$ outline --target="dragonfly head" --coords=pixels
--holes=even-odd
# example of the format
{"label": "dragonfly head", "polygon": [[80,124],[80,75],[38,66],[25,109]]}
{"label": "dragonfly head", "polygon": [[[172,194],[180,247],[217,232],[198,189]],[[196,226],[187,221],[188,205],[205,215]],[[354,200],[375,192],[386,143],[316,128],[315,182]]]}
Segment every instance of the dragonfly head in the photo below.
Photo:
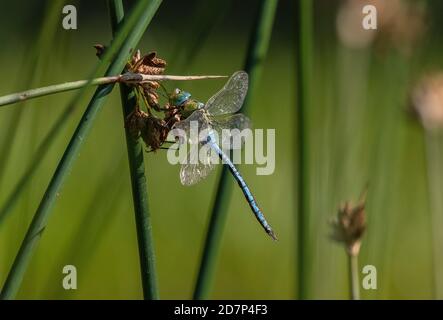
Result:
{"label": "dragonfly head", "polygon": [[174,106],[181,106],[187,102],[191,97],[191,95],[189,92],[183,91],[177,88],[176,88],[170,96],[170,104]]}

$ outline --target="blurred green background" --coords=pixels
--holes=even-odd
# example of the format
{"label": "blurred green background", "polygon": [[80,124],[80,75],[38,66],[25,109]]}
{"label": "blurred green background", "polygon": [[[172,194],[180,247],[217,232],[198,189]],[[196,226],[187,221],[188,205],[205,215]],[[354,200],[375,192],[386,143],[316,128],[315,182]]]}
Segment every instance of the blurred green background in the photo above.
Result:
{"label": "blurred green background", "polygon": [[[347,262],[343,248],[330,240],[328,223],[343,200],[356,200],[367,182],[369,186],[367,208],[368,228],[362,246],[360,265],[375,265],[378,272],[378,289],[369,291],[362,290],[362,299],[419,299],[435,297],[434,260],[431,231],[434,224],[429,210],[426,153],[423,130],[407,112],[409,89],[421,74],[441,67],[441,25],[437,12],[443,12],[441,0],[425,1],[427,29],[411,52],[404,53],[388,41],[382,46],[349,47],[340,42],[336,32],[336,15],[341,1],[315,0],[315,72],[312,86],[313,104],[309,110],[311,205],[312,224],[310,229],[312,254],[311,299],[343,299],[348,297]],[[31,299],[137,299],[142,297],[133,209],[119,92],[114,90],[105,105],[59,197],[41,242],[24,279],[18,298]],[[258,95],[253,99],[249,114],[256,128],[276,128],[276,167],[273,175],[257,177],[254,165],[241,165],[240,169],[279,238],[278,242],[270,241],[254,219],[239,189],[234,189],[211,299],[294,299],[296,290],[296,158],[295,1],[281,0],[279,6],[271,43]],[[111,41],[110,25],[105,1],[71,1],[78,9],[78,30],[65,31],[61,25],[61,10],[54,10],[54,1],[18,1],[1,3],[0,54],[0,95],[40,86],[86,78],[97,61],[92,45]],[[242,68],[249,37],[259,1],[193,1],[164,0],[139,46],[143,53],[154,49],[169,62],[166,74],[230,74]],[[145,156],[161,298],[187,299],[192,296],[218,172],[194,187],[183,187],[178,178],[179,167],[168,164],[164,151]],[[65,93],[0,108],[0,205],[5,200],[35,155],[37,147],[75,93]],[[92,93],[92,88],[58,136],[11,214],[0,226],[0,285],[4,281],[35,210]],[[170,89],[178,85],[203,102],[223,85],[223,79],[166,85]],[[76,265],[78,272],[78,290],[64,291],[62,268],[68,264]]]}

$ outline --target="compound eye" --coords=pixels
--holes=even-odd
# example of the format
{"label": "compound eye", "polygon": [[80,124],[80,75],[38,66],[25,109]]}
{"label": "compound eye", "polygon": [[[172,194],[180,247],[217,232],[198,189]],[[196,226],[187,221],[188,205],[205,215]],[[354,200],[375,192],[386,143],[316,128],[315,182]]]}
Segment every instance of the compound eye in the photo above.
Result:
{"label": "compound eye", "polygon": [[177,95],[181,93],[181,90],[177,88],[174,90],[175,95],[176,94]]}

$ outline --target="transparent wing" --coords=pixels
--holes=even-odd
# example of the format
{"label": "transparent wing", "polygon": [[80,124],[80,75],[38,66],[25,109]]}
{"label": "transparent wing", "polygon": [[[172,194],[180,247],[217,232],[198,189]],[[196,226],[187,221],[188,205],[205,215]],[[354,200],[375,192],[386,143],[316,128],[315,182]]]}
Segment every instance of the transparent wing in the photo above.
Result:
{"label": "transparent wing", "polygon": [[210,117],[210,123],[211,127],[217,134],[216,138],[218,145],[222,147],[222,149],[226,150],[231,149],[241,149],[247,137],[252,134],[251,127],[252,129],[252,124],[249,118],[242,114],[235,114],[233,115],[229,115],[214,117]]}
{"label": "transparent wing", "polygon": [[243,104],[248,88],[248,74],[243,71],[239,71],[234,73],[222,89],[208,100],[205,107],[209,114],[214,115],[228,114],[237,112]]}
{"label": "transparent wing", "polygon": [[186,119],[175,124],[173,128],[172,134],[179,139],[180,144],[189,143],[193,144],[197,144],[199,137],[199,133],[209,128],[208,118],[206,116],[204,110],[196,110]]}
{"label": "transparent wing", "polygon": [[198,148],[193,148],[189,151],[186,159],[186,163],[182,164],[180,171],[180,180],[182,184],[186,186],[190,186],[195,184],[207,177],[214,168],[214,154],[211,149],[209,145],[198,144]]}

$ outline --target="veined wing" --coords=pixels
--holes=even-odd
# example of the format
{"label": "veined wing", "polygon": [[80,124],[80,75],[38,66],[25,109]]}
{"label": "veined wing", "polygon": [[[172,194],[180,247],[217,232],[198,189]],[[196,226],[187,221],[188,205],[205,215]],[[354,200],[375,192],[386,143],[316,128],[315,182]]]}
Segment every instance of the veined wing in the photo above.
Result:
{"label": "veined wing", "polygon": [[243,71],[239,71],[234,73],[222,89],[208,100],[204,108],[206,109],[209,114],[214,115],[218,115],[234,113],[238,111],[242,106],[247,93],[248,87],[248,74]]}
{"label": "veined wing", "polygon": [[201,132],[209,129],[209,120],[204,110],[196,110],[186,119],[175,124],[173,128],[173,132],[174,136],[178,137],[180,144],[188,143],[192,144],[196,144],[204,141],[199,141],[199,138],[201,138]]}
{"label": "veined wing", "polygon": [[241,149],[244,144],[245,140],[253,131],[245,129],[251,129],[252,124],[249,118],[244,115],[239,113],[239,114],[219,116],[210,118],[210,123],[211,127],[217,134],[217,143],[223,150],[234,149]]}
{"label": "veined wing", "polygon": [[[182,184],[186,186],[190,186],[195,184],[207,177],[214,168],[214,156],[217,156],[211,148],[209,144],[199,144],[195,146],[194,144],[194,149],[191,144],[191,149],[188,153],[186,160],[186,163],[182,164],[180,171],[180,180]],[[199,148],[195,148],[197,146]]]}

